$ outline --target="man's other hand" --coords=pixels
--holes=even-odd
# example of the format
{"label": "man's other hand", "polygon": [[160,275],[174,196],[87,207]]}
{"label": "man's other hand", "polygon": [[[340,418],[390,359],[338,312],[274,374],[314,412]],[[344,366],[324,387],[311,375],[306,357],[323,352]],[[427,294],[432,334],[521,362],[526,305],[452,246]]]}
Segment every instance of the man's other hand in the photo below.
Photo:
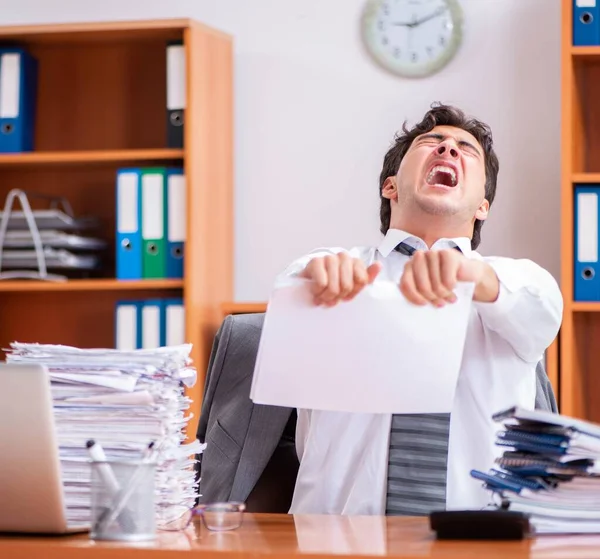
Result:
{"label": "man's other hand", "polygon": [[467,258],[456,249],[416,251],[406,264],[400,282],[400,288],[405,297],[414,304],[423,305],[429,303],[439,307],[456,301],[456,296],[453,291],[458,281],[473,282],[475,286],[473,297],[474,301],[491,302],[496,301],[499,291],[499,283],[495,272],[490,265],[482,261]]}
{"label": "man's other hand", "polygon": [[320,305],[333,306],[341,301],[350,301],[367,285],[372,283],[379,273],[382,267],[381,263],[375,262],[367,268],[361,259],[351,257],[346,252],[322,257],[316,257],[311,260],[301,274],[301,277],[311,280],[311,289],[315,300],[315,304]]}

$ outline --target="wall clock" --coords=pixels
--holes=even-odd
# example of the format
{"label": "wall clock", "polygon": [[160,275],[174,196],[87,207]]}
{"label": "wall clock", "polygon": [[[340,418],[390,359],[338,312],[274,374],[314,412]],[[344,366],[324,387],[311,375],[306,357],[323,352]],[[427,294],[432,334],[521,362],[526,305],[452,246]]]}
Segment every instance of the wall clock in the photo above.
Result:
{"label": "wall clock", "polygon": [[463,13],[457,0],[367,0],[361,20],[362,37],[369,54],[382,66],[397,75],[408,77],[425,77],[441,70],[455,55],[462,41]]}

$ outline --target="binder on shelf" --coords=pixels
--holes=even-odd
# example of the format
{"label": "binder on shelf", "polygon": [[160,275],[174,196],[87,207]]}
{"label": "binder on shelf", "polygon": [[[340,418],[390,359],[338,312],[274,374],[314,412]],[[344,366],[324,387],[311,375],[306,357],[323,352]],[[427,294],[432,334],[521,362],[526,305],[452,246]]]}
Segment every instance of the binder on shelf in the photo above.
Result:
{"label": "binder on shelf", "polygon": [[163,308],[164,304],[162,300],[158,299],[147,300],[142,303],[141,322],[141,349],[155,349],[164,345],[162,342],[164,338],[164,313]]}
{"label": "binder on shelf", "polygon": [[165,196],[165,178],[166,172],[164,168],[141,169],[142,201],[142,244],[143,248],[142,265],[143,278],[166,278],[166,250],[165,227],[166,219]]}
{"label": "binder on shelf", "polygon": [[116,247],[116,276],[118,280],[135,279],[143,278],[142,261],[141,203],[141,185],[139,169],[119,169],[117,173],[116,188],[116,212],[117,216]]}
{"label": "binder on shelf", "polygon": [[599,207],[600,185],[575,185],[574,223],[575,227],[574,236],[575,245],[574,256],[575,265],[574,274],[574,300],[579,301],[600,301],[600,269],[598,261],[599,230],[598,223]]}
{"label": "binder on shelf", "polygon": [[573,0],[573,24],[572,33],[574,46],[595,46],[600,45],[600,0]]}
{"label": "binder on shelf", "polygon": [[141,301],[120,301],[116,303],[115,334],[115,348],[124,351],[139,349],[142,343],[141,336],[141,327],[142,323],[141,310]]}
{"label": "binder on shelf", "polygon": [[185,47],[181,41],[167,43],[167,53],[166,78],[167,86],[166,96],[167,112],[167,145],[171,148],[183,148],[184,144],[185,113],[186,103],[186,68]]}
{"label": "binder on shelf", "polygon": [[179,297],[171,298],[155,298],[143,300],[120,300],[115,305],[115,348],[120,350],[151,349],[168,346],[180,345],[185,343],[185,315],[183,299]]}
{"label": "binder on shelf", "polygon": [[34,134],[36,113],[38,64],[36,59],[23,48],[15,47],[0,48],[0,153],[16,153],[32,151],[34,147]]}
{"label": "binder on shelf", "polygon": [[183,298],[172,298],[163,300],[164,320],[164,337],[162,340],[162,346],[171,346],[180,345],[185,343],[185,315]]}
{"label": "binder on shelf", "polygon": [[184,249],[187,226],[186,185],[185,176],[182,168],[167,169],[167,186],[166,191],[167,223],[166,227],[167,239],[166,264],[166,277],[176,279],[183,278],[184,262]]}

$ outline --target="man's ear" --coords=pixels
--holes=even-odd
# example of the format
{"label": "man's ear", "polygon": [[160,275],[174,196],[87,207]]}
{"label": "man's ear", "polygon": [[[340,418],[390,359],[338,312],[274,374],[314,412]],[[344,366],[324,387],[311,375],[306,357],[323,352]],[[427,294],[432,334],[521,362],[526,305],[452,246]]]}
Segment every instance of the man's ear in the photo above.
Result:
{"label": "man's ear", "polygon": [[396,177],[392,176],[387,178],[384,182],[381,195],[385,198],[392,200],[393,199],[397,199],[397,190]]}
{"label": "man's ear", "polygon": [[489,203],[487,199],[484,199],[477,210],[475,216],[476,219],[483,221],[488,218],[489,208]]}

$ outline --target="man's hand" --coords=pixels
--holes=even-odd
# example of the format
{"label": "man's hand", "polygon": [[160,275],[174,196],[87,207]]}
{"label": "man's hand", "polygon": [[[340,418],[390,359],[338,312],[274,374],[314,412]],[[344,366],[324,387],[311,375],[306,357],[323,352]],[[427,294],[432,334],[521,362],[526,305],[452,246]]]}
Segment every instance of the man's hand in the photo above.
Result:
{"label": "man's hand", "polygon": [[455,249],[416,251],[406,264],[400,282],[400,288],[405,297],[415,304],[422,305],[430,303],[438,307],[457,301],[453,291],[458,281],[475,282],[473,300],[485,302],[492,302],[497,299],[499,291],[499,283],[496,273],[490,265],[482,261],[469,259]]}
{"label": "man's hand", "polygon": [[313,258],[302,272],[301,277],[306,278],[312,281],[311,288],[317,305],[333,306],[341,301],[350,301],[367,285],[372,283],[380,271],[382,266],[378,261],[367,268],[360,259],[352,257],[345,253],[339,254]]}

